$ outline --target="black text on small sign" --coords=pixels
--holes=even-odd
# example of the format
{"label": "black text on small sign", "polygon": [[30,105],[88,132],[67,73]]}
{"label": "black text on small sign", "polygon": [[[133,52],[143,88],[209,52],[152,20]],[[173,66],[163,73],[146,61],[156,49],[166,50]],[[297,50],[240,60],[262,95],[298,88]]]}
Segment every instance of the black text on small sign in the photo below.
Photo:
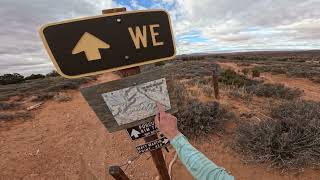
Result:
{"label": "black text on small sign", "polygon": [[146,143],[141,145],[136,146],[137,152],[140,154],[142,154],[146,152],[151,151],[167,146],[170,142],[166,137],[162,137],[162,138],[152,141]]}
{"label": "black text on small sign", "polygon": [[145,123],[144,123],[137,126],[132,127],[127,129],[128,134],[132,140],[134,140],[145,137],[152,135],[158,132],[158,128],[155,125],[154,121],[149,122]]}
{"label": "black text on small sign", "polygon": [[148,11],[132,11],[115,13],[85,18],[65,21],[57,23],[48,24],[41,28],[40,35],[47,51],[58,72],[65,77],[72,78],[119,70],[151,63],[172,59],[175,55],[175,48],[169,15],[165,11],[157,10],[150,10]]}

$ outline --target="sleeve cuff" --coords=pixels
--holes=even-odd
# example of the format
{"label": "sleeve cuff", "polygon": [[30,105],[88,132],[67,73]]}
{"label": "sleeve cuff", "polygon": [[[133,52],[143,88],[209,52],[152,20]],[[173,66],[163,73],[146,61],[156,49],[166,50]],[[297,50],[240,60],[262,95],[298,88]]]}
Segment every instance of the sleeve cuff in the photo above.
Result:
{"label": "sleeve cuff", "polygon": [[188,144],[188,142],[185,136],[181,133],[180,133],[176,136],[171,140],[170,139],[170,144],[176,149],[180,149],[180,147],[184,146],[187,142]]}

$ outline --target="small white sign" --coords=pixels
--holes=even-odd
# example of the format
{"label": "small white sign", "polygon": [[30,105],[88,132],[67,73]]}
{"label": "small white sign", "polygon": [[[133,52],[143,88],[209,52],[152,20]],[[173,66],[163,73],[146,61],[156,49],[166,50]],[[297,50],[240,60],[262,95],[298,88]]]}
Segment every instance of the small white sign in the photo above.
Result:
{"label": "small white sign", "polygon": [[152,81],[138,85],[122,89],[115,91],[102,94],[102,96],[107,105],[118,124],[119,125],[130,123],[135,121],[140,120],[156,115],[157,111],[156,103],[158,102],[164,106],[166,111],[167,110],[171,109],[170,100],[167,88],[166,79],[162,78],[157,80]]}

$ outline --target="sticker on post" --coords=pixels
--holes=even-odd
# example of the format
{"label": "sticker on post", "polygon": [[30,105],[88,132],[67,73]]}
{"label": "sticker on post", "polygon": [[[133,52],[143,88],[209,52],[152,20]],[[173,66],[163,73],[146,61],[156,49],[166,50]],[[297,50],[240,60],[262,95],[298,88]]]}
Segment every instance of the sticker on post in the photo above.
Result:
{"label": "sticker on post", "polygon": [[164,77],[160,79],[148,82],[138,85],[114,91],[102,94],[102,96],[118,125],[126,124],[153,116],[158,112],[157,108],[156,103],[162,104],[165,108],[165,110],[171,110],[170,100],[167,88],[166,80]]}
{"label": "sticker on post", "polygon": [[146,143],[141,145],[136,146],[137,152],[140,154],[142,154],[146,152],[156,150],[160,148],[165,147],[170,143],[169,139],[165,137],[162,137],[162,138],[152,141]]}
{"label": "sticker on post", "polygon": [[152,135],[158,132],[159,131],[154,122],[155,121],[151,121],[151,122],[144,123],[137,126],[132,127],[127,129],[128,134],[132,140],[134,140],[145,137]]}

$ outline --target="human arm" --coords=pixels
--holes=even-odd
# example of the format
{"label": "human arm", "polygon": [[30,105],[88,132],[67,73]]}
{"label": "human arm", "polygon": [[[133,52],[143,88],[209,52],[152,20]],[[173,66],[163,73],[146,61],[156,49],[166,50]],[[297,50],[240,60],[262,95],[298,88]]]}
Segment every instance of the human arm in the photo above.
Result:
{"label": "human arm", "polygon": [[181,161],[195,179],[200,180],[232,180],[235,178],[230,175],[222,168],[218,166],[211,161],[204,155],[196,149],[190,144],[185,136],[178,131],[177,124],[177,119],[172,114],[166,113],[161,105],[158,105],[159,110],[159,114],[155,117],[155,121],[156,125],[160,130],[163,133],[170,139],[171,144],[175,149]]}

